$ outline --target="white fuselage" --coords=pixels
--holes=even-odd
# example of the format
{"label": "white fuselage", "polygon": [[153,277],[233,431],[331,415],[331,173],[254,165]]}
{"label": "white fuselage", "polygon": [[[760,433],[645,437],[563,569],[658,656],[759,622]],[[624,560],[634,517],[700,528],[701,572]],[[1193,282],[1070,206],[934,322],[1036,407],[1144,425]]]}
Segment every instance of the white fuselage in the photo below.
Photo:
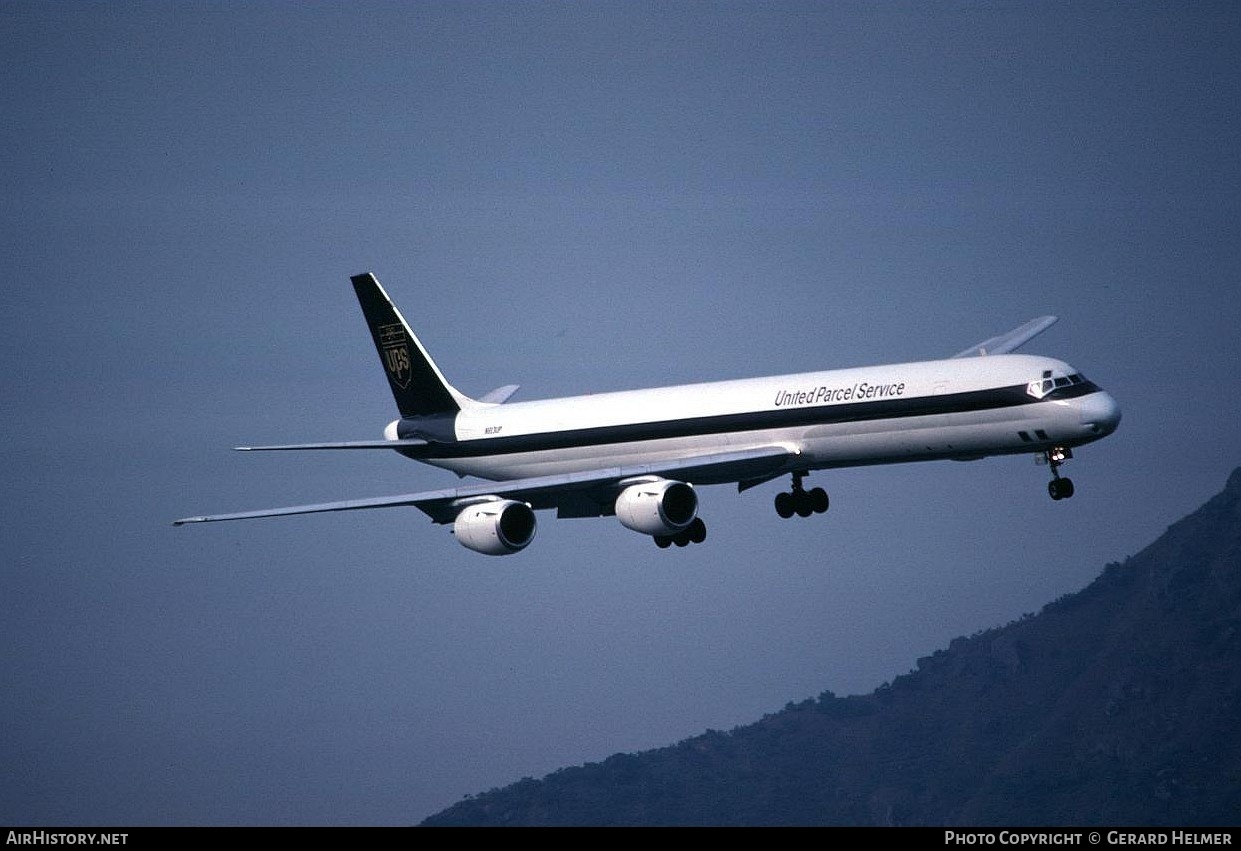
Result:
{"label": "white fuselage", "polygon": [[465,475],[504,480],[665,461],[695,454],[784,445],[797,455],[797,467],[804,470],[944,458],[969,459],[998,454],[1039,452],[1054,446],[1078,446],[1113,432],[1121,414],[1110,395],[1082,379],[1065,362],[1045,357],[1007,354],[1001,355],[886,365],[495,405],[473,404],[457,415],[451,453],[422,455],[418,459]]}

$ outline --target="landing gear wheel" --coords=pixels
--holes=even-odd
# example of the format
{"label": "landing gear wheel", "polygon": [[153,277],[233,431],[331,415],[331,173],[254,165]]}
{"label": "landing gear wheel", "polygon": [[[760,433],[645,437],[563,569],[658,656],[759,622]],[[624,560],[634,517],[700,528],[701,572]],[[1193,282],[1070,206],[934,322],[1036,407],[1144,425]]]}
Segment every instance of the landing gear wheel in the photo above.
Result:
{"label": "landing gear wheel", "polygon": [[811,516],[814,512],[814,507],[812,503],[810,495],[804,491],[794,492],[795,510],[798,516],[804,518]]}
{"label": "landing gear wheel", "polygon": [[824,489],[817,487],[808,491],[803,488],[802,481],[807,472],[797,471],[792,474],[793,481],[791,491],[777,494],[774,501],[776,512],[781,518],[788,519],[795,514],[804,518],[813,514],[827,512],[829,505],[829,497]]}
{"label": "landing gear wheel", "polygon": [[685,547],[691,544],[701,543],[706,540],[707,531],[705,523],[700,518],[696,518],[686,528],[672,535],[658,535],[652,536],[656,546],[662,549],[666,549],[675,544],[678,547]]}
{"label": "landing gear wheel", "polygon": [[1058,501],[1064,499],[1071,498],[1074,493],[1074,487],[1071,479],[1065,478],[1056,478],[1051,481],[1048,486],[1049,494],[1053,500]]}
{"label": "landing gear wheel", "polygon": [[791,518],[794,513],[794,498],[792,494],[787,492],[781,492],[775,496],[775,508],[777,513],[781,518],[786,519]]}
{"label": "landing gear wheel", "polygon": [[700,518],[696,518],[687,530],[690,542],[695,544],[699,544],[705,541],[707,533],[705,524]]}

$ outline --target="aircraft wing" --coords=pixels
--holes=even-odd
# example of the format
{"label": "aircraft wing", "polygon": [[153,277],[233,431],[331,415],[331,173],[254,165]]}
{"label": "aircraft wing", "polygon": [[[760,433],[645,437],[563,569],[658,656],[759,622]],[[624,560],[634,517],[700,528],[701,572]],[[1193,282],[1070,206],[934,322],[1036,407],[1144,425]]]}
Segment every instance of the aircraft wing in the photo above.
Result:
{"label": "aircraft wing", "polygon": [[1058,321],[1058,317],[1049,315],[1036,318],[1004,334],[990,338],[956,354],[953,358],[1002,354],[1012,352],[1050,327]]}
{"label": "aircraft wing", "polygon": [[520,385],[514,384],[510,384],[495,389],[480,397],[477,401],[490,404],[503,404],[520,389]]}
{"label": "aircraft wing", "polygon": [[696,484],[713,484],[768,477],[783,471],[797,456],[796,451],[784,446],[770,446],[729,452],[698,455],[661,462],[499,482],[486,482],[435,491],[232,513],[180,518],[172,525],[402,506],[413,506],[424,512],[436,523],[452,523],[465,506],[498,498],[513,499],[529,503],[535,509],[557,508],[560,517],[583,517],[610,514],[615,497],[629,482],[645,476],[674,478]]}

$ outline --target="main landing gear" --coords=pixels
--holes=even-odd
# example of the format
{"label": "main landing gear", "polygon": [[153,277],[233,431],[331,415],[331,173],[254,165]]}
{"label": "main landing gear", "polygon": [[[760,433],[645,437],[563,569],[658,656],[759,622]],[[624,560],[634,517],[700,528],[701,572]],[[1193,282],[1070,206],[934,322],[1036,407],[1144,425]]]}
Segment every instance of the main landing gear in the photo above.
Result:
{"label": "main landing gear", "polygon": [[806,473],[802,471],[792,473],[793,480],[791,492],[781,492],[775,498],[775,507],[779,517],[787,519],[796,514],[803,518],[815,513],[825,513],[829,507],[829,497],[824,489],[817,487],[808,491],[804,489],[802,481]]}
{"label": "main landing gear", "polygon": [[696,544],[701,543],[706,539],[707,530],[704,521],[700,518],[695,518],[690,525],[680,532],[670,536],[660,535],[652,536],[657,547],[665,549],[674,544],[679,547],[684,547],[692,543]]}
{"label": "main landing gear", "polygon": [[1053,478],[1048,484],[1048,492],[1052,499],[1057,501],[1070,498],[1074,495],[1074,486],[1072,480],[1059,474],[1059,467],[1073,457],[1070,448],[1054,447],[1039,456],[1040,462],[1048,464]]}

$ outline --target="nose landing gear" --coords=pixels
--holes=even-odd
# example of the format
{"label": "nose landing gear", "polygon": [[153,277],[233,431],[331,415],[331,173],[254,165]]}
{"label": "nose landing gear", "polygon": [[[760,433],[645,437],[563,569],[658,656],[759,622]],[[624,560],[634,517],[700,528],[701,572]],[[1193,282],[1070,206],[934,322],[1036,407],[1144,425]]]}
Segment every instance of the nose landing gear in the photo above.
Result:
{"label": "nose landing gear", "polygon": [[1038,457],[1051,468],[1052,479],[1048,484],[1048,491],[1051,498],[1057,501],[1070,498],[1074,495],[1074,486],[1072,480],[1059,474],[1059,467],[1073,457],[1071,449],[1059,447],[1054,447]]}
{"label": "nose landing gear", "polygon": [[791,492],[781,492],[775,498],[775,507],[779,517],[787,519],[796,514],[803,518],[815,513],[825,513],[829,507],[829,497],[824,489],[817,487],[808,491],[804,489],[802,481],[806,473],[799,471],[792,474],[793,479]]}

